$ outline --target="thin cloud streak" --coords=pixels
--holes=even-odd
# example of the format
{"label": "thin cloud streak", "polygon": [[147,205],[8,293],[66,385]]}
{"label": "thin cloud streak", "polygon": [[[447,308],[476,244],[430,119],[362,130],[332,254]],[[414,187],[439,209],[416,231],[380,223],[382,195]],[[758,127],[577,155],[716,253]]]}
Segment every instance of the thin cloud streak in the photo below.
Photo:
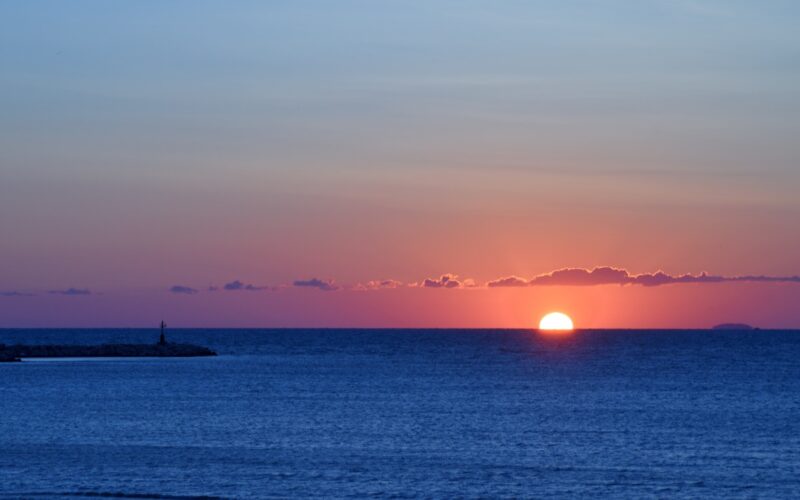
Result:
{"label": "thin cloud streak", "polygon": [[536,276],[528,280],[514,276],[502,278],[488,282],[486,287],[537,286],[594,286],[615,284],[620,285],[640,285],[646,287],[653,287],[674,284],[700,283],[747,282],[772,282],[800,283],[800,276],[771,276],[755,275],[731,276],[711,275],[705,272],[697,275],[689,274],[673,275],[660,271],[635,275],[624,269],[605,266],[591,269],[579,268],[564,268],[549,273]]}
{"label": "thin cloud streak", "polygon": [[35,294],[16,291],[3,291],[1,292],[0,293],[0,297],[27,297],[34,296]]}
{"label": "thin cloud streak", "polygon": [[70,288],[62,290],[51,290],[46,293],[57,295],[74,296],[84,296],[93,294],[89,289],[83,289]]}

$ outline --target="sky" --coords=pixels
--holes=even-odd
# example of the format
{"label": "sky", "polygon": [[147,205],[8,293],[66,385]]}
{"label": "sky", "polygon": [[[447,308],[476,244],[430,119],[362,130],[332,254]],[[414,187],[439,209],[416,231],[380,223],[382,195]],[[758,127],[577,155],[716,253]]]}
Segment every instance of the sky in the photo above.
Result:
{"label": "sky", "polygon": [[150,326],[164,319],[173,326],[334,327],[532,327],[550,309],[570,313],[578,327],[705,327],[722,322],[745,322],[772,328],[800,327],[800,37],[797,27],[800,5],[794,1],[679,0],[489,1],[117,1],[0,1],[0,327]]}

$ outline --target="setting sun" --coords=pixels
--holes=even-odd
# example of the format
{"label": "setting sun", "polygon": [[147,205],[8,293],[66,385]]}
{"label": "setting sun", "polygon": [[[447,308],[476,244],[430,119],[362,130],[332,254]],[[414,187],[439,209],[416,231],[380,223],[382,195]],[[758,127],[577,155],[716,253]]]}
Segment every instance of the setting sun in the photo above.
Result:
{"label": "setting sun", "polygon": [[555,330],[573,330],[574,327],[573,322],[570,317],[563,313],[557,312],[553,312],[546,315],[540,320],[539,327],[540,330],[546,330],[550,331]]}

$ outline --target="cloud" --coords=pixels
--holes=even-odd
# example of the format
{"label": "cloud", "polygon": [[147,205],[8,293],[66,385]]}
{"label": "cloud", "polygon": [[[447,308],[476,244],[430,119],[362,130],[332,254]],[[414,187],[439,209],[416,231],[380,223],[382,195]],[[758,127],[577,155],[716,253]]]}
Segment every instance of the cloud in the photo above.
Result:
{"label": "cloud", "polygon": [[583,286],[601,285],[608,284],[624,284],[630,282],[630,275],[626,270],[609,267],[598,267],[591,270],[579,268],[566,268],[557,270],[547,274],[537,276],[530,280],[529,284],[533,286],[538,285]]}
{"label": "cloud", "polygon": [[358,290],[364,291],[368,290],[391,289],[399,288],[404,286],[402,282],[390,279],[386,279],[382,280],[373,280],[366,283],[360,283],[354,286],[353,289]]}
{"label": "cloud", "polygon": [[30,296],[34,296],[34,294],[30,293],[21,292],[15,291],[4,291],[0,292],[0,297],[17,297]]}
{"label": "cloud", "polygon": [[646,274],[638,275],[633,277],[633,282],[639,284],[646,286],[657,286],[666,284],[681,283],[706,283],[739,282],[800,283],[800,276],[772,276],[756,275],[728,276],[710,275],[704,272],[698,275],[687,274],[676,276],[671,276],[660,271],[654,274]]}
{"label": "cloud", "polygon": [[[437,278],[428,278],[416,283],[405,283],[392,279],[373,280],[353,285],[339,285],[332,279],[313,278],[275,286],[258,286],[237,280],[227,283],[221,287],[211,285],[206,289],[211,292],[222,291],[278,291],[288,287],[311,288],[323,291],[345,290],[350,291],[369,291],[407,287],[416,288],[464,289],[473,288],[510,288],[560,286],[565,287],[585,287],[607,285],[654,287],[683,284],[742,283],[800,283],[800,275],[771,276],[767,275],[737,275],[732,276],[716,275],[705,272],[698,274],[687,273],[674,275],[661,271],[638,274],[633,274],[622,268],[607,266],[601,266],[593,268],[564,268],[535,276],[529,279],[513,275],[490,280],[484,284],[477,284],[473,279],[463,279],[452,273],[446,273]],[[40,292],[52,295],[75,296],[97,295],[90,290],[70,287],[65,289],[57,289]],[[174,285],[167,290],[171,293],[189,295],[201,294],[201,290],[182,285]],[[35,297],[35,293],[7,290],[0,292],[0,297]]]}
{"label": "cloud", "polygon": [[752,275],[745,275],[747,276],[742,276],[731,278],[730,277],[729,281],[737,281],[760,282],[783,282],[800,283],[800,276],[797,275],[780,277],[759,275],[754,276]]}
{"label": "cloud", "polygon": [[424,279],[420,286],[424,288],[458,288],[462,287],[462,283],[458,280],[458,276],[453,274],[447,274],[443,275],[437,279],[428,278]]}
{"label": "cloud", "polygon": [[553,271],[549,273],[536,276],[529,280],[513,276],[502,278],[488,282],[487,287],[559,286],[591,286],[615,284],[620,285],[639,285],[647,287],[653,287],[672,284],[695,283],[750,282],[787,282],[800,283],[800,276],[729,276],[711,275],[705,272],[697,275],[690,274],[672,275],[660,271],[635,275],[623,269],[604,266],[591,269],[579,268],[566,268]]}
{"label": "cloud", "polygon": [[[275,287],[265,286],[256,286],[251,284],[247,284],[237,280],[234,281],[226,284],[222,287],[226,291],[252,291],[273,290]],[[210,290],[216,287],[210,287],[209,290]]]}
{"label": "cloud", "polygon": [[649,287],[675,283],[675,278],[659,270],[658,272],[650,274],[641,274],[631,278],[629,282]]}
{"label": "cloud", "polygon": [[312,278],[308,280],[295,280],[292,285],[296,287],[301,287],[316,288],[323,291],[334,291],[340,288],[335,284],[333,280],[321,280],[316,278]]}
{"label": "cloud", "polygon": [[52,290],[48,291],[49,294],[53,294],[71,296],[81,296],[90,295],[93,293],[88,289],[83,289],[69,288],[64,290]]}
{"label": "cloud", "polygon": [[496,287],[524,287],[529,285],[529,282],[523,278],[515,276],[510,276],[502,278],[487,282],[487,287],[491,288]]}
{"label": "cloud", "polygon": [[226,284],[225,284],[223,288],[228,291],[241,290],[245,288],[245,286],[241,281],[237,280],[234,281]]}
{"label": "cloud", "polygon": [[727,281],[731,281],[734,279],[721,276],[711,276],[704,272],[699,275],[686,274],[677,276],[672,276],[661,271],[651,274],[642,274],[631,277],[632,283],[639,284],[648,287],[679,283],[718,283]]}

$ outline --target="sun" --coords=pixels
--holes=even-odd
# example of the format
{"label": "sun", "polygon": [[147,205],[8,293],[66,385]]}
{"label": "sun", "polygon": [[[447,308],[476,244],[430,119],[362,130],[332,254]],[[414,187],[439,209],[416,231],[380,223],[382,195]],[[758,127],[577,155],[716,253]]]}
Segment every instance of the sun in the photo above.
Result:
{"label": "sun", "polygon": [[564,331],[573,330],[574,328],[573,322],[571,318],[565,314],[560,312],[552,312],[547,314],[540,320],[539,327],[540,330],[544,330],[551,331],[555,330]]}

